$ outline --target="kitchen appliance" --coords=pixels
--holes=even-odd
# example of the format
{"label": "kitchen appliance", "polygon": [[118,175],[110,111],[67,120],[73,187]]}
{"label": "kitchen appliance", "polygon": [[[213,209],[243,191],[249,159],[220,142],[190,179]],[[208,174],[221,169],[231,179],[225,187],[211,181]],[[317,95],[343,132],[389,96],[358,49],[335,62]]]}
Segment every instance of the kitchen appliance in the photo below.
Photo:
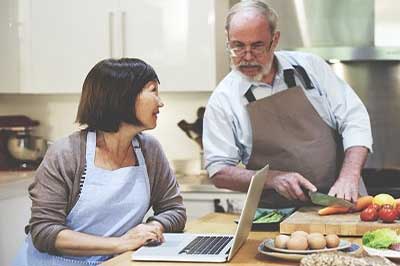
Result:
{"label": "kitchen appliance", "polygon": [[35,170],[40,163],[47,149],[47,141],[40,137],[34,136],[32,134],[35,128],[39,125],[38,121],[30,119],[29,117],[20,115],[15,115],[11,116],[0,116],[0,170]]}

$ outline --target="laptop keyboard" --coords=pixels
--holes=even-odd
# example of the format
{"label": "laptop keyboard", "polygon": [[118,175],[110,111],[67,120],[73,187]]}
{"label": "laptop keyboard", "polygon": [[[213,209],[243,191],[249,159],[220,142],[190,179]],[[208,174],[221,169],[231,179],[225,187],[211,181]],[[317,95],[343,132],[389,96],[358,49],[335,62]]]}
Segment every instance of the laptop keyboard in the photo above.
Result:
{"label": "laptop keyboard", "polygon": [[233,237],[229,236],[198,236],[179,252],[179,254],[185,253],[186,254],[208,254],[206,255],[218,254],[229,242]]}

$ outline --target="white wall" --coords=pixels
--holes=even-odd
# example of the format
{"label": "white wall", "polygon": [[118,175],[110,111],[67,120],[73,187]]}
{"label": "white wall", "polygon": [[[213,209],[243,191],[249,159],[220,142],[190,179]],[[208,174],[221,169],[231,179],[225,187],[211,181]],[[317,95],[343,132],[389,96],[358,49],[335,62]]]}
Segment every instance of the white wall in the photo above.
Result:
{"label": "white wall", "polygon": [[[53,95],[0,94],[0,115],[15,115],[19,114],[28,116],[35,120],[39,120],[41,124],[34,133],[50,140],[54,140],[67,135],[79,128],[74,122],[80,95],[77,94]],[[196,112],[198,107],[205,106],[210,93],[206,92],[171,92],[167,93],[161,93],[161,97],[165,105],[160,111],[157,128],[147,132],[156,136],[161,143],[169,160],[182,159],[199,159],[199,153],[200,149],[195,142],[189,139],[177,126],[177,122],[184,119],[192,123],[196,118]]]}

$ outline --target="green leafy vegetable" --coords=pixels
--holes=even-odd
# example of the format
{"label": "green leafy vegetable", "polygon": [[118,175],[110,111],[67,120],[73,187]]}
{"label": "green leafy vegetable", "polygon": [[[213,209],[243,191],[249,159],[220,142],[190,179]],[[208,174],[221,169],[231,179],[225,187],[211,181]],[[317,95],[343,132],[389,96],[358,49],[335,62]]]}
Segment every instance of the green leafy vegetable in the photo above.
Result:
{"label": "green leafy vegetable", "polygon": [[400,240],[396,232],[396,231],[386,228],[382,228],[384,229],[379,229],[365,233],[362,238],[362,241],[363,245],[373,248],[382,249],[387,248],[392,244],[400,242]]}
{"label": "green leafy vegetable", "polygon": [[271,212],[270,212],[258,217],[258,218],[253,221],[255,223],[269,223],[280,222],[284,216],[284,215],[277,211],[273,211]]}

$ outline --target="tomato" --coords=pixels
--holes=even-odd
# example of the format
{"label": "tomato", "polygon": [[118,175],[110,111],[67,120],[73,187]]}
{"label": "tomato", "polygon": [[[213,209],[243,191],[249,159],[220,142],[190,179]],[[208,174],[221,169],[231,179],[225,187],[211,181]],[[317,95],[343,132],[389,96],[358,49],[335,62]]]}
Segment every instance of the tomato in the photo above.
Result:
{"label": "tomato", "polygon": [[367,207],[373,208],[377,211],[379,211],[381,207],[382,206],[380,206],[376,204],[372,204]]}
{"label": "tomato", "polygon": [[396,207],[396,210],[398,214],[398,218],[400,218],[400,205],[399,203]]}
{"label": "tomato", "polygon": [[360,214],[360,219],[363,221],[374,221],[378,220],[378,212],[375,208],[371,207],[367,207],[367,208],[363,210]]}
{"label": "tomato", "polygon": [[382,208],[379,212],[379,218],[384,222],[390,223],[397,219],[398,214],[396,210],[397,209],[387,207],[386,208]]}

